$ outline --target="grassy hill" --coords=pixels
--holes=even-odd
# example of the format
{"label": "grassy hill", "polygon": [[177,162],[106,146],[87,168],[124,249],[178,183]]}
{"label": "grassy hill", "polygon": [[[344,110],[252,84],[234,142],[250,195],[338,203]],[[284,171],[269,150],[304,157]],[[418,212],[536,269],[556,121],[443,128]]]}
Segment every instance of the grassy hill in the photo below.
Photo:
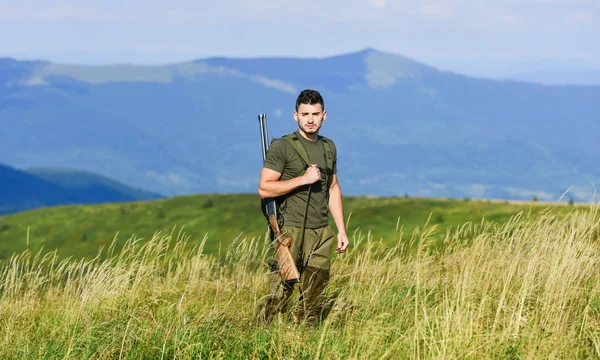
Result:
{"label": "grassy hill", "polygon": [[[0,263],[0,359],[200,359],[587,359],[600,357],[600,258],[599,207],[588,210],[564,212],[572,208],[559,206],[549,213],[520,215],[502,225],[462,226],[437,245],[437,232],[429,227],[415,234],[416,249],[365,242],[363,249],[335,256],[322,322],[310,325],[297,316],[297,306],[268,323],[256,315],[267,289],[267,270],[262,242],[242,241],[229,249],[224,261],[186,243],[187,238],[175,234],[154,237],[146,243],[129,242],[120,251],[85,261],[25,252]],[[378,224],[386,229],[395,228],[394,214],[403,210],[422,222],[419,213],[443,208],[448,219],[475,215],[479,211],[503,217],[504,211],[519,210],[506,204],[399,199],[349,199],[350,207],[366,211],[356,216],[357,222],[368,213],[389,213],[389,223],[373,218],[363,223]],[[210,197],[214,205],[208,206],[209,197],[201,196],[160,203],[167,214],[179,205],[188,218],[205,219],[204,211],[227,210],[230,217],[234,206],[254,204],[252,196]],[[84,207],[32,212],[26,215],[55,215],[69,211],[83,213]],[[138,211],[156,209],[159,202],[136,204]],[[236,215],[222,223],[236,229],[241,221]],[[100,206],[91,209],[113,215],[120,209]],[[62,228],[66,235],[75,221],[68,221]],[[153,227],[152,214],[147,214],[148,226]],[[294,291],[294,304],[298,304],[298,291]],[[93,217],[88,211],[85,220]]]}
{"label": "grassy hill", "polygon": [[[115,240],[118,249],[131,237],[150,239],[157,231],[165,234],[182,231],[189,235],[191,245],[199,244],[207,236],[204,252],[224,254],[225,248],[237,238],[264,237],[266,230],[266,223],[260,211],[258,195],[249,194],[234,194],[230,195],[197,195],[145,201],[91,205],[59,206],[32,210],[0,217],[0,259],[10,257],[13,253],[29,249],[35,252],[42,248],[49,250],[58,249],[59,256],[94,257],[101,247],[107,247]],[[446,199],[345,197],[345,208],[348,234],[356,239],[368,236],[373,239],[392,245],[400,240],[407,241],[417,227],[423,227],[429,218],[429,224],[438,226],[438,238],[442,238],[445,229],[452,228],[467,222],[480,223],[483,218],[501,224],[520,211],[539,213],[553,204],[454,200]],[[572,207],[560,205],[555,211],[559,214],[566,214]]]}

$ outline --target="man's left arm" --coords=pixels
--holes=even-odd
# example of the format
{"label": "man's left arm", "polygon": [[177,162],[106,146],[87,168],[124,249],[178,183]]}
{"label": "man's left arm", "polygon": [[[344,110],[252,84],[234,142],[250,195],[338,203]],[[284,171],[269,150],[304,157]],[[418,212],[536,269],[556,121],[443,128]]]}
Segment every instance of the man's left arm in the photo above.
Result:
{"label": "man's left arm", "polygon": [[336,253],[342,253],[349,247],[349,241],[346,232],[344,220],[342,193],[338,181],[337,174],[333,174],[329,188],[329,200],[328,205],[338,231],[338,236],[337,234],[338,241],[336,249]]}

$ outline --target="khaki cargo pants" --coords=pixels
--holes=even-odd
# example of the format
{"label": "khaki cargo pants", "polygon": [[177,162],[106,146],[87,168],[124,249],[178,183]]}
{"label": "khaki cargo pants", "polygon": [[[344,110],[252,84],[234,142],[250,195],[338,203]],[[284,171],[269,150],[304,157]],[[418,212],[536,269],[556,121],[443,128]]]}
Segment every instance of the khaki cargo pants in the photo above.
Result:
{"label": "khaki cargo pants", "polygon": [[[300,295],[297,317],[312,320],[320,318],[324,303],[323,294],[329,282],[331,255],[335,236],[330,226],[314,229],[306,229],[302,246],[302,260],[298,258],[301,242],[300,235],[301,227],[283,226],[281,230],[293,239],[290,251],[293,258],[298,260],[296,265],[301,272],[299,288]],[[278,313],[284,312],[288,309],[291,297],[293,293],[293,288],[283,284],[280,274],[276,266],[272,266],[269,276],[269,290],[264,302],[264,316],[268,319]]]}

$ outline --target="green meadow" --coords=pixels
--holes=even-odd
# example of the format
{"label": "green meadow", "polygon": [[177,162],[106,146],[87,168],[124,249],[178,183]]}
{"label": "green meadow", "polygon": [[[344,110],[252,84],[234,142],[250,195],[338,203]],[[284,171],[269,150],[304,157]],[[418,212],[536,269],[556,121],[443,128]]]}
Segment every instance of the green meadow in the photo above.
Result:
{"label": "green meadow", "polygon": [[[14,253],[27,249],[34,253],[44,248],[47,252],[56,250],[60,257],[91,258],[97,255],[99,250],[112,244],[118,249],[132,237],[143,241],[152,238],[156,233],[167,234],[183,232],[190,236],[190,245],[197,245],[206,238],[203,252],[223,256],[226,248],[236,239],[264,238],[268,226],[260,210],[260,201],[257,195],[245,194],[228,195],[203,195],[185,196],[151,201],[94,205],[61,206],[38,209],[0,217],[0,259],[9,257]],[[518,212],[537,213],[555,205],[537,203],[521,204],[480,200],[462,200],[444,199],[345,197],[344,203],[348,234],[359,232],[375,240],[380,240],[389,245],[408,241],[415,229],[427,223],[438,227],[438,239],[442,238],[446,230],[469,222],[477,224],[484,220],[502,224]],[[563,204],[555,207],[558,215],[565,214],[572,208]]]}
{"label": "green meadow", "polygon": [[[331,283],[326,295],[327,302],[320,323],[307,323],[292,309],[267,323],[255,314],[267,288],[267,276],[264,225],[254,196],[193,196],[145,203],[66,207],[31,211],[0,218],[3,252],[9,256],[0,261],[0,359],[490,359],[587,359],[600,357],[600,216],[597,205],[585,206],[397,198],[347,198],[346,203],[353,246],[346,254],[334,255]],[[8,254],[12,248],[21,252]]]}

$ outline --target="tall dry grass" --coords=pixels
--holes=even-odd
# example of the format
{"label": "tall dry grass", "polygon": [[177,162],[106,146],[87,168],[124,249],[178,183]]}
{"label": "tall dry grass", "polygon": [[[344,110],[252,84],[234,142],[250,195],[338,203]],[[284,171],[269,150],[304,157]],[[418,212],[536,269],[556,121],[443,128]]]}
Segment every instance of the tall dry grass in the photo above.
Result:
{"label": "tall dry grass", "polygon": [[327,316],[321,324],[311,325],[296,321],[292,314],[282,315],[269,324],[255,320],[255,310],[266,290],[268,256],[262,239],[236,239],[224,259],[203,254],[202,245],[190,249],[183,233],[157,234],[147,242],[131,239],[122,250],[105,249],[93,260],[70,259],[59,261],[54,253],[21,253],[0,264],[0,358],[28,359],[39,358],[83,359],[150,358],[283,358],[316,359],[345,358],[564,358],[600,358],[600,255],[598,206],[585,211],[574,211],[559,220],[551,210],[540,216],[517,215],[502,227],[487,223],[467,224],[446,233],[443,244],[434,239],[435,227],[426,226],[413,234],[411,243],[402,243],[390,248],[371,240],[368,235],[354,234],[353,241],[364,245],[334,259],[332,282],[327,295],[330,300]]}

